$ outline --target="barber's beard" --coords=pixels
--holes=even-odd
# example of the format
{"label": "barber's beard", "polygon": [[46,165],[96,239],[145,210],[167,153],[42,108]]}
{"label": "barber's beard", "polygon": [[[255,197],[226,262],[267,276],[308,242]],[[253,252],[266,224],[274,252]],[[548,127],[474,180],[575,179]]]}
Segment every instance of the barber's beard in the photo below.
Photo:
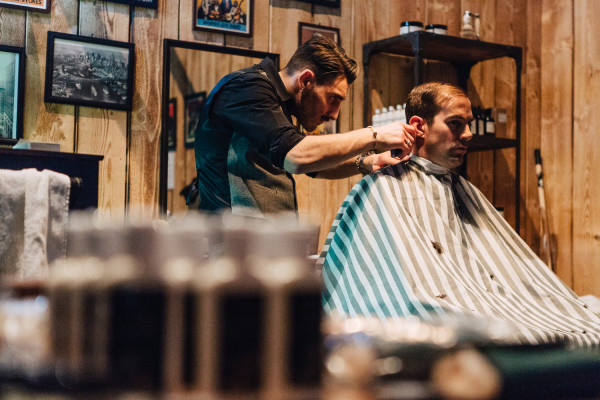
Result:
{"label": "barber's beard", "polygon": [[315,106],[316,102],[313,97],[313,93],[309,91],[305,91],[301,97],[299,106],[297,106],[298,110],[298,119],[300,123],[306,131],[310,132],[315,130],[319,125],[323,123],[321,119],[321,115],[317,111]]}

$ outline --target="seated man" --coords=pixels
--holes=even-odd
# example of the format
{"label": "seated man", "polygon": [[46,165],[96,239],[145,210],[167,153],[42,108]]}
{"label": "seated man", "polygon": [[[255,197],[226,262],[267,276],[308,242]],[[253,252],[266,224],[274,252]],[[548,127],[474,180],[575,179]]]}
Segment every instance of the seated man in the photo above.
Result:
{"label": "seated man", "polygon": [[468,123],[473,119],[470,101],[461,89],[450,84],[428,83],[413,89],[409,95],[406,108],[407,121],[418,130],[410,159],[364,177],[351,191],[337,214],[322,255],[324,286],[323,305],[327,313],[336,312],[344,316],[371,315],[382,319],[412,315],[418,316],[426,320],[451,313],[464,313],[503,319],[515,325],[514,342],[535,344],[563,341],[574,347],[598,347],[600,343],[600,317],[592,312],[534,253],[487,200],[480,191],[452,170],[462,164],[471,135]]}

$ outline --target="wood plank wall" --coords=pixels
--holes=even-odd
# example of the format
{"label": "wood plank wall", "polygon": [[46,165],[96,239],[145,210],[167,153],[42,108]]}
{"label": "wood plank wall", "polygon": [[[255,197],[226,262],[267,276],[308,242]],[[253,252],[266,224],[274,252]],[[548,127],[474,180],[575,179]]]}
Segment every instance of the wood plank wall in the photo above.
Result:
{"label": "wood plank wall", "polygon": [[[397,35],[400,21],[411,20],[447,24],[451,35],[459,34],[462,13],[467,9],[482,14],[482,39],[524,47],[522,106],[521,212],[518,217],[512,204],[515,150],[468,155],[468,175],[495,205],[505,207],[506,217],[512,224],[520,217],[522,237],[538,252],[540,247],[540,215],[532,150],[540,147],[544,163],[551,229],[556,239],[558,251],[557,274],[580,294],[593,293],[600,295],[600,274],[597,267],[600,250],[600,193],[596,173],[597,123],[593,112],[598,109],[600,79],[596,62],[600,54],[600,47],[595,39],[599,29],[595,21],[600,13],[600,7],[595,0],[535,0],[343,0],[339,10],[292,0],[254,0],[254,31],[252,39],[191,30],[192,0],[159,0],[159,10],[136,8],[101,0],[52,0],[52,13],[44,14],[0,7],[0,44],[25,47],[27,53],[24,134],[27,139],[60,142],[63,151],[105,155],[100,170],[100,213],[106,218],[122,219],[126,216],[158,217],[161,82],[162,78],[162,39],[168,38],[247,48],[278,53],[284,65],[296,47],[298,21],[340,28],[342,47],[362,62],[362,43]],[[45,103],[43,97],[47,34],[48,30],[133,42],[136,47],[136,74],[133,112],[127,112]],[[506,107],[509,111],[508,137],[514,136],[514,67],[508,59],[479,64],[472,71],[469,91],[475,105]],[[321,226],[320,244],[340,203],[358,178],[320,182],[300,175],[297,180],[301,218]],[[411,84],[411,63],[391,58],[376,61],[376,81],[385,84],[371,93],[373,108],[400,102]],[[362,127],[363,88],[361,75],[353,86],[341,111],[339,127],[341,132]],[[187,169],[194,163],[190,149],[176,161]],[[447,79],[447,70],[431,65],[430,75]],[[177,200],[177,194],[169,196],[171,203]]]}

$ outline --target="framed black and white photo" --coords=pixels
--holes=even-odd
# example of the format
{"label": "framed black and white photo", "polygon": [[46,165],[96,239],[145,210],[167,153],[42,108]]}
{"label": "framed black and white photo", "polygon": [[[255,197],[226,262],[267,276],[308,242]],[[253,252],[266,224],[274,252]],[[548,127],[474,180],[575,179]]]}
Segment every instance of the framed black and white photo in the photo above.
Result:
{"label": "framed black and white photo", "polygon": [[12,8],[45,13],[49,13],[51,5],[51,0],[34,0],[36,1],[28,0],[0,0],[0,7],[7,7]]}
{"label": "framed black and white photo", "polygon": [[[158,9],[158,0],[108,0],[115,3],[125,4],[142,7],[154,9]],[[169,0],[165,0],[163,1],[167,1]]]}
{"label": "framed black and white photo", "polygon": [[123,110],[132,110],[132,104],[134,61],[134,45],[130,43],[68,34],[48,31],[46,75],[44,101],[58,103]]}
{"label": "framed black and white photo", "polygon": [[340,8],[340,6],[341,0],[298,0],[300,1],[314,4],[321,5],[333,8]]}
{"label": "framed black and white photo", "polygon": [[172,151],[176,150],[177,136],[177,100],[178,99],[174,98],[169,99],[168,108],[167,131],[167,136],[168,150]]}
{"label": "framed black and white photo", "polygon": [[203,30],[237,35],[248,36],[252,36],[252,24],[253,4],[254,0],[193,0],[194,4],[193,17],[193,28],[199,30]]}
{"label": "framed black and white photo", "polygon": [[23,110],[25,67],[25,48],[8,46],[0,46],[0,139],[5,140],[17,140],[22,137],[23,125]]}
{"label": "framed black and white photo", "polygon": [[196,128],[203,123],[203,118],[206,99],[206,91],[188,94],[184,97],[184,118],[185,122],[184,129],[184,143],[186,148],[193,148],[194,146]]}
{"label": "framed black and white photo", "polygon": [[340,33],[338,28],[324,26],[322,25],[311,24],[302,22],[299,22],[298,35],[299,40],[298,44],[299,46],[303,43],[308,40],[315,35],[319,35],[330,39],[339,45],[340,45]]}

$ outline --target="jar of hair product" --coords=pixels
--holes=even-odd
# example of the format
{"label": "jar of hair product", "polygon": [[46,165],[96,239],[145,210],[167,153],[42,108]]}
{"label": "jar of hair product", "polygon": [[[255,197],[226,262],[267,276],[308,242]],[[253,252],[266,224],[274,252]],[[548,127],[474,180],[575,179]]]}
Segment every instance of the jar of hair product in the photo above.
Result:
{"label": "jar of hair product", "polygon": [[405,21],[400,24],[400,33],[401,35],[417,31],[422,31],[423,29],[423,23],[418,21]]}
{"label": "jar of hair product", "polygon": [[447,25],[439,24],[430,24],[426,26],[425,30],[428,32],[438,34],[446,35],[447,33]]}

